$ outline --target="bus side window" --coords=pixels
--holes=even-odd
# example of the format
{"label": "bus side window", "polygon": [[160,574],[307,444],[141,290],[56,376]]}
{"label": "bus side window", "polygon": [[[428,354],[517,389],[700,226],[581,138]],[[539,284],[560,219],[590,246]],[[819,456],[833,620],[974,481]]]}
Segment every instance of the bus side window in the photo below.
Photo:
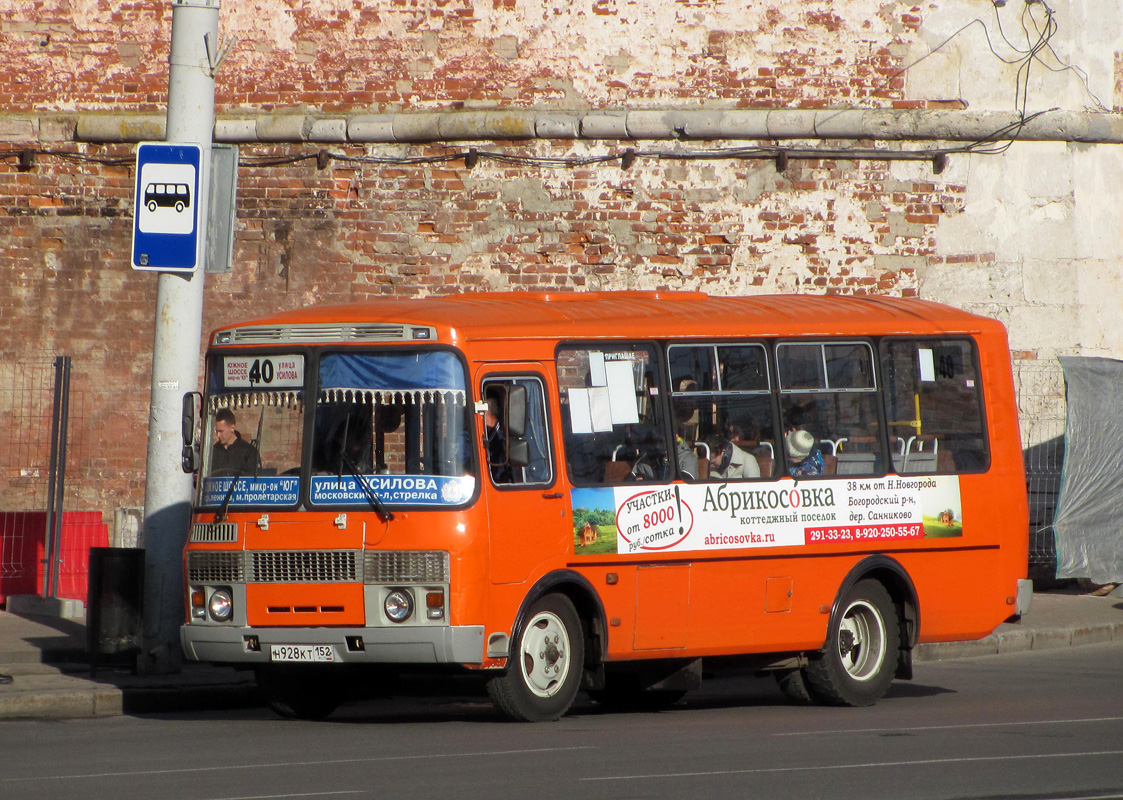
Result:
{"label": "bus side window", "polygon": [[578,485],[614,484],[636,480],[666,480],[670,463],[663,419],[662,383],[655,368],[658,361],[654,347],[645,343],[612,342],[593,345],[564,345],[557,350],[556,361],[560,406],[562,410],[565,456],[570,481]]}
{"label": "bus side window", "polygon": [[901,474],[977,472],[986,469],[990,461],[982,412],[982,402],[974,345],[969,339],[885,339],[879,347],[886,390],[886,406],[893,437],[892,456],[895,470]]}
{"label": "bus side window", "polygon": [[488,407],[483,419],[483,462],[493,482],[500,485],[545,484],[553,481],[545,404],[544,383],[536,376],[484,380],[480,393]]}
{"label": "bus side window", "polygon": [[716,479],[720,475],[712,475],[708,460],[711,454],[708,442],[718,436],[742,452],[732,451],[737,459],[751,459],[745,469],[726,470],[727,479],[740,480],[772,477],[775,463],[773,416],[767,353],[762,345],[753,343],[669,344],[668,356],[671,384],[671,402],[679,477],[686,481]]}
{"label": "bus side window", "polygon": [[785,438],[797,430],[811,433],[809,455],[798,462],[789,447],[784,447],[788,473],[802,477],[837,474],[868,475],[884,474],[886,466],[878,412],[878,394],[873,368],[873,353],[869,344],[861,341],[784,342],[777,345],[777,360],[780,382],[781,412]]}

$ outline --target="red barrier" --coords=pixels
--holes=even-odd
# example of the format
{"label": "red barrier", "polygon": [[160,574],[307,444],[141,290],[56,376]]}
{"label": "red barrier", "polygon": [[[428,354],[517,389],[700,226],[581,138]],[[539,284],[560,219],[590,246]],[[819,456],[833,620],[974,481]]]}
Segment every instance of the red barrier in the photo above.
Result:
{"label": "red barrier", "polygon": [[[37,595],[42,593],[44,572],[46,568],[44,543],[47,520],[47,512],[0,512],[0,602],[12,595]],[[59,575],[55,595],[59,598],[86,601],[90,548],[108,546],[108,526],[101,522],[101,512],[64,512],[61,529]]]}

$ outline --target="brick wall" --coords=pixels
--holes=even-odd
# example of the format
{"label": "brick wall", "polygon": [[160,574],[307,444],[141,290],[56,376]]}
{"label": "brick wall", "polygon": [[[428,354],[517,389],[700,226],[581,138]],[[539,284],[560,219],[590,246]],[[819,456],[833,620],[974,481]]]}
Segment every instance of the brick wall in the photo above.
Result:
{"label": "brick wall", "polygon": [[[617,162],[556,169],[482,159],[470,170],[459,160],[438,164],[362,164],[335,158],[321,170],[314,159],[270,166],[261,159],[314,155],[318,145],[258,144],[241,147],[234,273],[207,278],[204,330],[236,318],[318,302],[344,302],[388,294],[423,295],[477,289],[699,289],[715,293],[782,291],[915,294],[933,269],[971,269],[963,306],[1003,305],[983,294],[996,257],[987,241],[961,245],[939,236],[940,226],[965,214],[969,171],[961,166],[937,177],[927,162],[791,161],[782,174],[771,161],[638,158],[626,171]],[[927,103],[902,73],[927,12],[898,2],[739,2],[587,0],[564,4],[410,0],[223,3],[220,33],[237,39],[217,77],[218,112],[251,114],[288,109],[330,113],[500,107],[560,108],[913,107]],[[156,277],[129,269],[133,146],[76,144],[71,133],[84,113],[164,112],[171,5],[164,1],[0,0],[0,112],[36,112],[44,122],[38,131],[0,125],[0,206],[0,364],[9,366],[28,353],[73,355],[77,382],[89,387],[79,462],[68,465],[74,509],[141,505]],[[619,151],[621,142],[538,141],[478,143],[481,149],[539,158],[599,155]],[[17,480],[37,457],[0,448],[0,508],[36,507]],[[463,148],[454,143],[328,148],[339,156],[432,156]],[[0,392],[0,414],[15,420],[27,411]],[[40,150],[31,169],[19,169],[14,153],[28,146]],[[663,142],[646,149],[668,153],[698,144]]]}
{"label": "brick wall", "polygon": [[[821,105],[902,99],[901,54],[920,23],[919,7],[870,0],[746,3],[733,0],[579,0],[569,3],[517,3],[512,0],[314,0],[260,0],[222,3],[219,33],[238,40],[222,67],[217,88],[219,109],[265,109],[304,107],[335,111],[357,108],[446,108],[455,103],[578,107],[702,102],[736,106]],[[172,3],[159,0],[0,0],[5,60],[19,67],[0,73],[0,97],[10,97],[9,109],[109,109],[162,110],[165,100]]]}

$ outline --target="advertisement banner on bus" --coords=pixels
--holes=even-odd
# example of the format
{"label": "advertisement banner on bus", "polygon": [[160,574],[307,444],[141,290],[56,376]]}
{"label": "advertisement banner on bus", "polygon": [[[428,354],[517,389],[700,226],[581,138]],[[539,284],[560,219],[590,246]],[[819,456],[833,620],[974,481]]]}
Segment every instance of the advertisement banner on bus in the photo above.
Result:
{"label": "advertisement banner on bus", "polygon": [[961,506],[958,476],[890,477],[772,484],[724,483],[656,485],[639,484],[572,491],[576,553],[645,553],[716,550],[751,547],[784,547],[839,543],[955,537],[962,536]]}

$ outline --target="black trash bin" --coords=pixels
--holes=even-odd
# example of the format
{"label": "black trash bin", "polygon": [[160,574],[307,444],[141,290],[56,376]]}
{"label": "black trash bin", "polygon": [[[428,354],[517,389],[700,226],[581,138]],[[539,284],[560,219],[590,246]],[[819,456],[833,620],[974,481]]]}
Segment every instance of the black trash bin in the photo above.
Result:
{"label": "black trash bin", "polygon": [[99,662],[130,663],[135,668],[136,657],[142,650],[144,560],[145,552],[143,548],[91,547],[89,557],[87,616],[87,647],[90,657],[91,673],[95,675]]}

